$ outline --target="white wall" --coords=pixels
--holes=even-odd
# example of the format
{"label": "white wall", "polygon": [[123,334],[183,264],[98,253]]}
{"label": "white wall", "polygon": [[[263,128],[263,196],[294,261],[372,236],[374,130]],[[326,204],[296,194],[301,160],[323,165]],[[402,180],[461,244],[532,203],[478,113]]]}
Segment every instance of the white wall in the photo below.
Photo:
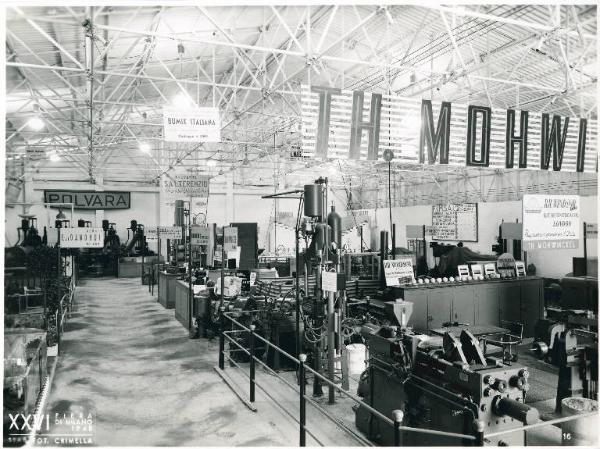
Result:
{"label": "white wall", "polygon": [[[232,222],[257,222],[259,227],[259,248],[275,248],[273,225],[269,226],[273,212],[273,200],[260,198],[266,191],[252,192],[242,191],[228,194],[213,190],[209,199],[207,210],[207,221],[220,226]],[[147,226],[166,225],[173,225],[174,207],[161,206],[159,221],[158,202],[158,192],[131,190],[131,192],[131,208],[124,210],[107,210],[103,214],[92,211],[76,210],[74,216],[74,226],[79,218],[84,218],[99,227],[103,218],[115,223],[122,242],[126,242],[130,220],[134,219]],[[479,237],[478,242],[465,242],[466,246],[475,251],[492,255],[491,246],[496,243],[498,227],[502,220],[511,222],[521,218],[521,200],[495,203],[478,203],[479,227],[478,231]],[[583,256],[583,241],[577,250],[541,251],[528,253],[528,262],[536,264],[538,275],[559,278],[572,271],[572,257]],[[397,231],[396,245],[406,247],[405,225],[431,225],[432,215],[432,206],[412,206],[392,209],[393,220]],[[389,229],[389,213],[386,208],[371,212],[371,226],[365,226],[364,237],[366,244],[375,250],[379,247],[379,231]],[[10,246],[17,242],[17,229],[20,225],[21,206],[5,207],[5,245]],[[598,223],[598,197],[581,197],[582,221]],[[37,215],[40,233],[44,226],[53,226],[57,209],[46,209],[42,206],[32,206],[29,212]],[[278,224],[277,233],[277,246],[282,245],[294,251],[294,230]],[[27,202],[43,202],[43,188],[70,188],[62,183],[60,187],[35,184],[34,189],[28,188]],[[292,212],[296,217],[298,206],[298,200],[279,199],[278,210]],[[343,241],[357,251],[360,247],[360,241],[355,230],[344,235]],[[597,240],[589,240],[588,245],[588,256],[597,257]],[[192,213],[205,212],[204,208],[193,205]],[[338,214],[345,215],[345,211],[337,204]],[[82,189],[81,185],[72,185],[73,190]],[[151,249],[156,250],[156,243],[149,242]],[[430,253],[428,263],[433,266],[433,259]],[[106,189],[118,190],[107,185]],[[70,211],[64,210],[69,217]],[[129,191],[126,187],[120,190]]]}
{"label": "white wall", "polygon": [[[507,222],[522,221],[522,201],[508,201],[507,202],[485,203],[478,203],[478,215],[479,219],[478,232],[478,242],[464,242],[464,245],[472,250],[485,254],[493,254],[491,248],[496,242],[498,234],[498,228],[503,219]],[[583,256],[583,238],[581,237],[579,248],[575,250],[537,251],[528,251],[528,263],[532,263],[536,266],[538,275],[546,277],[560,278],[572,271],[572,258]],[[392,209],[393,221],[396,225],[396,246],[407,246],[405,225],[432,225],[432,206],[428,206],[415,206]],[[582,221],[598,223],[598,196],[590,196],[581,198],[581,205]],[[384,230],[389,230],[389,209],[379,209],[376,214],[376,224],[372,230],[372,238],[376,243],[375,247],[379,248],[379,231]],[[597,240],[589,240],[588,245],[588,257],[597,257]],[[429,250],[428,259],[428,265],[433,266],[433,258]],[[455,244],[457,242],[443,242]]]}

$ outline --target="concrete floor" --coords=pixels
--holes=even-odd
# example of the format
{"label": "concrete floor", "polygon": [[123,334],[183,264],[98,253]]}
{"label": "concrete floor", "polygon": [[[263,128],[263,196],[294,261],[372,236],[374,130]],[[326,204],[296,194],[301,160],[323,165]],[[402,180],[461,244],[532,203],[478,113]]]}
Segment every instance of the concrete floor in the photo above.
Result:
{"label": "concrete floor", "polygon": [[[260,413],[250,412],[213,370],[217,359],[217,344],[203,340],[189,340],[186,330],[175,320],[173,310],[165,310],[137,279],[83,279],[76,291],[77,310],[71,315],[63,340],[63,353],[60,357],[46,412],[51,414],[51,428],[44,434],[81,435],[73,445],[85,445],[88,437],[95,446],[284,446],[297,445],[297,426],[277,409],[262,402],[262,397],[257,397]],[[91,412],[93,422],[91,433],[86,427],[55,423],[55,415],[72,414],[78,419],[81,412],[86,419]],[[39,440],[40,445],[55,445],[54,437]]]}
{"label": "concrete floor", "polygon": [[[64,338],[64,351],[59,360],[47,408],[53,423],[48,433],[70,436],[91,434],[91,444],[102,446],[298,446],[298,424],[270,400],[261,390],[257,388],[256,413],[247,408],[214,370],[217,360],[217,341],[190,340],[185,329],[175,320],[173,310],[165,310],[137,279],[83,279],[76,291],[77,310],[71,315]],[[525,355],[521,361],[530,367],[532,388],[540,393],[526,401],[545,412],[552,411],[556,374],[524,351]],[[360,442],[323,417],[312,405],[307,405],[307,425],[322,444],[329,446],[357,446]],[[298,417],[298,397],[290,388],[263,369],[257,368],[257,381],[293,416]],[[316,401],[357,434],[351,400],[339,396],[334,406],[327,404],[327,391],[324,387],[325,396]],[[529,445],[560,445],[560,428],[551,426],[529,432],[528,441]],[[71,415],[87,417],[90,412],[93,422],[91,433],[84,427],[77,429],[70,424],[54,424],[55,416]],[[226,372],[237,390],[245,397],[248,393],[248,379],[227,363]],[[289,383],[295,384],[295,373],[282,373]],[[317,442],[309,435],[306,443],[316,447]],[[56,441],[52,438],[38,445],[52,445]],[[351,391],[356,392],[356,379],[352,379]],[[85,445],[86,441],[80,440],[72,445]],[[246,372],[247,364],[241,364]]]}

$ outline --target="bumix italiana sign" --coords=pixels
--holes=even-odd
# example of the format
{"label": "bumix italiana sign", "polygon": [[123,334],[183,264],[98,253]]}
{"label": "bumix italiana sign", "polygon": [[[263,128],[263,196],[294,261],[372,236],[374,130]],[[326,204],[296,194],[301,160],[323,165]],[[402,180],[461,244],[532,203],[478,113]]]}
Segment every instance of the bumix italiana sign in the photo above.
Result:
{"label": "bumix italiana sign", "polygon": [[165,107],[163,110],[163,120],[164,140],[168,142],[221,142],[221,123],[219,109],[211,107],[191,108],[179,108]]}
{"label": "bumix italiana sign", "polygon": [[399,96],[303,85],[302,90],[302,150],[304,155],[320,158],[367,160],[381,160],[385,150],[392,150],[395,162],[418,164],[470,166],[479,167],[580,172],[597,172],[597,121],[584,118],[573,118],[514,109],[507,109],[406,98]]}

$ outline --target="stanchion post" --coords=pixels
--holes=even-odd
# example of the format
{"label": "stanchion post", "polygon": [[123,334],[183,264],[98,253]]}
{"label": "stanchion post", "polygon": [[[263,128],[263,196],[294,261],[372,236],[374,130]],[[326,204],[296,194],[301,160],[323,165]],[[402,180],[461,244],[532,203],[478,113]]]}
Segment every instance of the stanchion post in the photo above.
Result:
{"label": "stanchion post", "polygon": [[394,446],[398,447],[402,446],[402,440],[400,427],[402,423],[404,416],[404,412],[400,410],[393,410],[394,430]]}
{"label": "stanchion post", "polygon": [[255,325],[249,325],[250,331],[250,402],[255,402],[255,361],[254,357],[255,353],[255,337],[254,333],[255,329]]}
{"label": "stanchion post", "polygon": [[222,371],[225,366],[224,349],[225,351],[225,317],[224,315],[225,309],[224,305],[219,308],[220,316],[220,323],[219,346],[219,367]]}
{"label": "stanchion post", "polygon": [[479,420],[475,420],[474,423],[475,435],[475,439],[473,442],[474,446],[484,447],[484,431],[485,425],[483,421]]}
{"label": "stanchion post", "polygon": [[299,354],[299,369],[298,371],[299,375],[300,409],[299,423],[300,427],[300,447],[306,447],[306,410],[305,387],[306,383],[305,376],[305,368],[304,364],[307,358],[306,354]]}

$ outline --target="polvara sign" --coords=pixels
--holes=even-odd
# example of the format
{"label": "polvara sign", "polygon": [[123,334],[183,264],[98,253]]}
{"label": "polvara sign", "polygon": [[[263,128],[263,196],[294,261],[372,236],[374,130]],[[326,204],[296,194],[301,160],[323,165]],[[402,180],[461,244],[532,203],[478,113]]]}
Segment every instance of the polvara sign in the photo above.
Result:
{"label": "polvara sign", "polygon": [[302,89],[302,150],[305,155],[321,158],[368,160],[380,160],[385,150],[394,151],[394,162],[436,165],[452,165],[495,168],[566,171],[575,172],[597,172],[597,121],[583,118],[577,119],[513,109],[503,109],[408,98],[374,93],[367,95],[363,92],[304,85]]}
{"label": "polvara sign", "polygon": [[[75,191],[53,190],[44,190],[44,201],[51,204],[56,203],[73,203],[75,209],[107,210],[114,209],[130,209],[130,192],[114,191]],[[67,206],[63,205],[59,205],[66,208]]]}

